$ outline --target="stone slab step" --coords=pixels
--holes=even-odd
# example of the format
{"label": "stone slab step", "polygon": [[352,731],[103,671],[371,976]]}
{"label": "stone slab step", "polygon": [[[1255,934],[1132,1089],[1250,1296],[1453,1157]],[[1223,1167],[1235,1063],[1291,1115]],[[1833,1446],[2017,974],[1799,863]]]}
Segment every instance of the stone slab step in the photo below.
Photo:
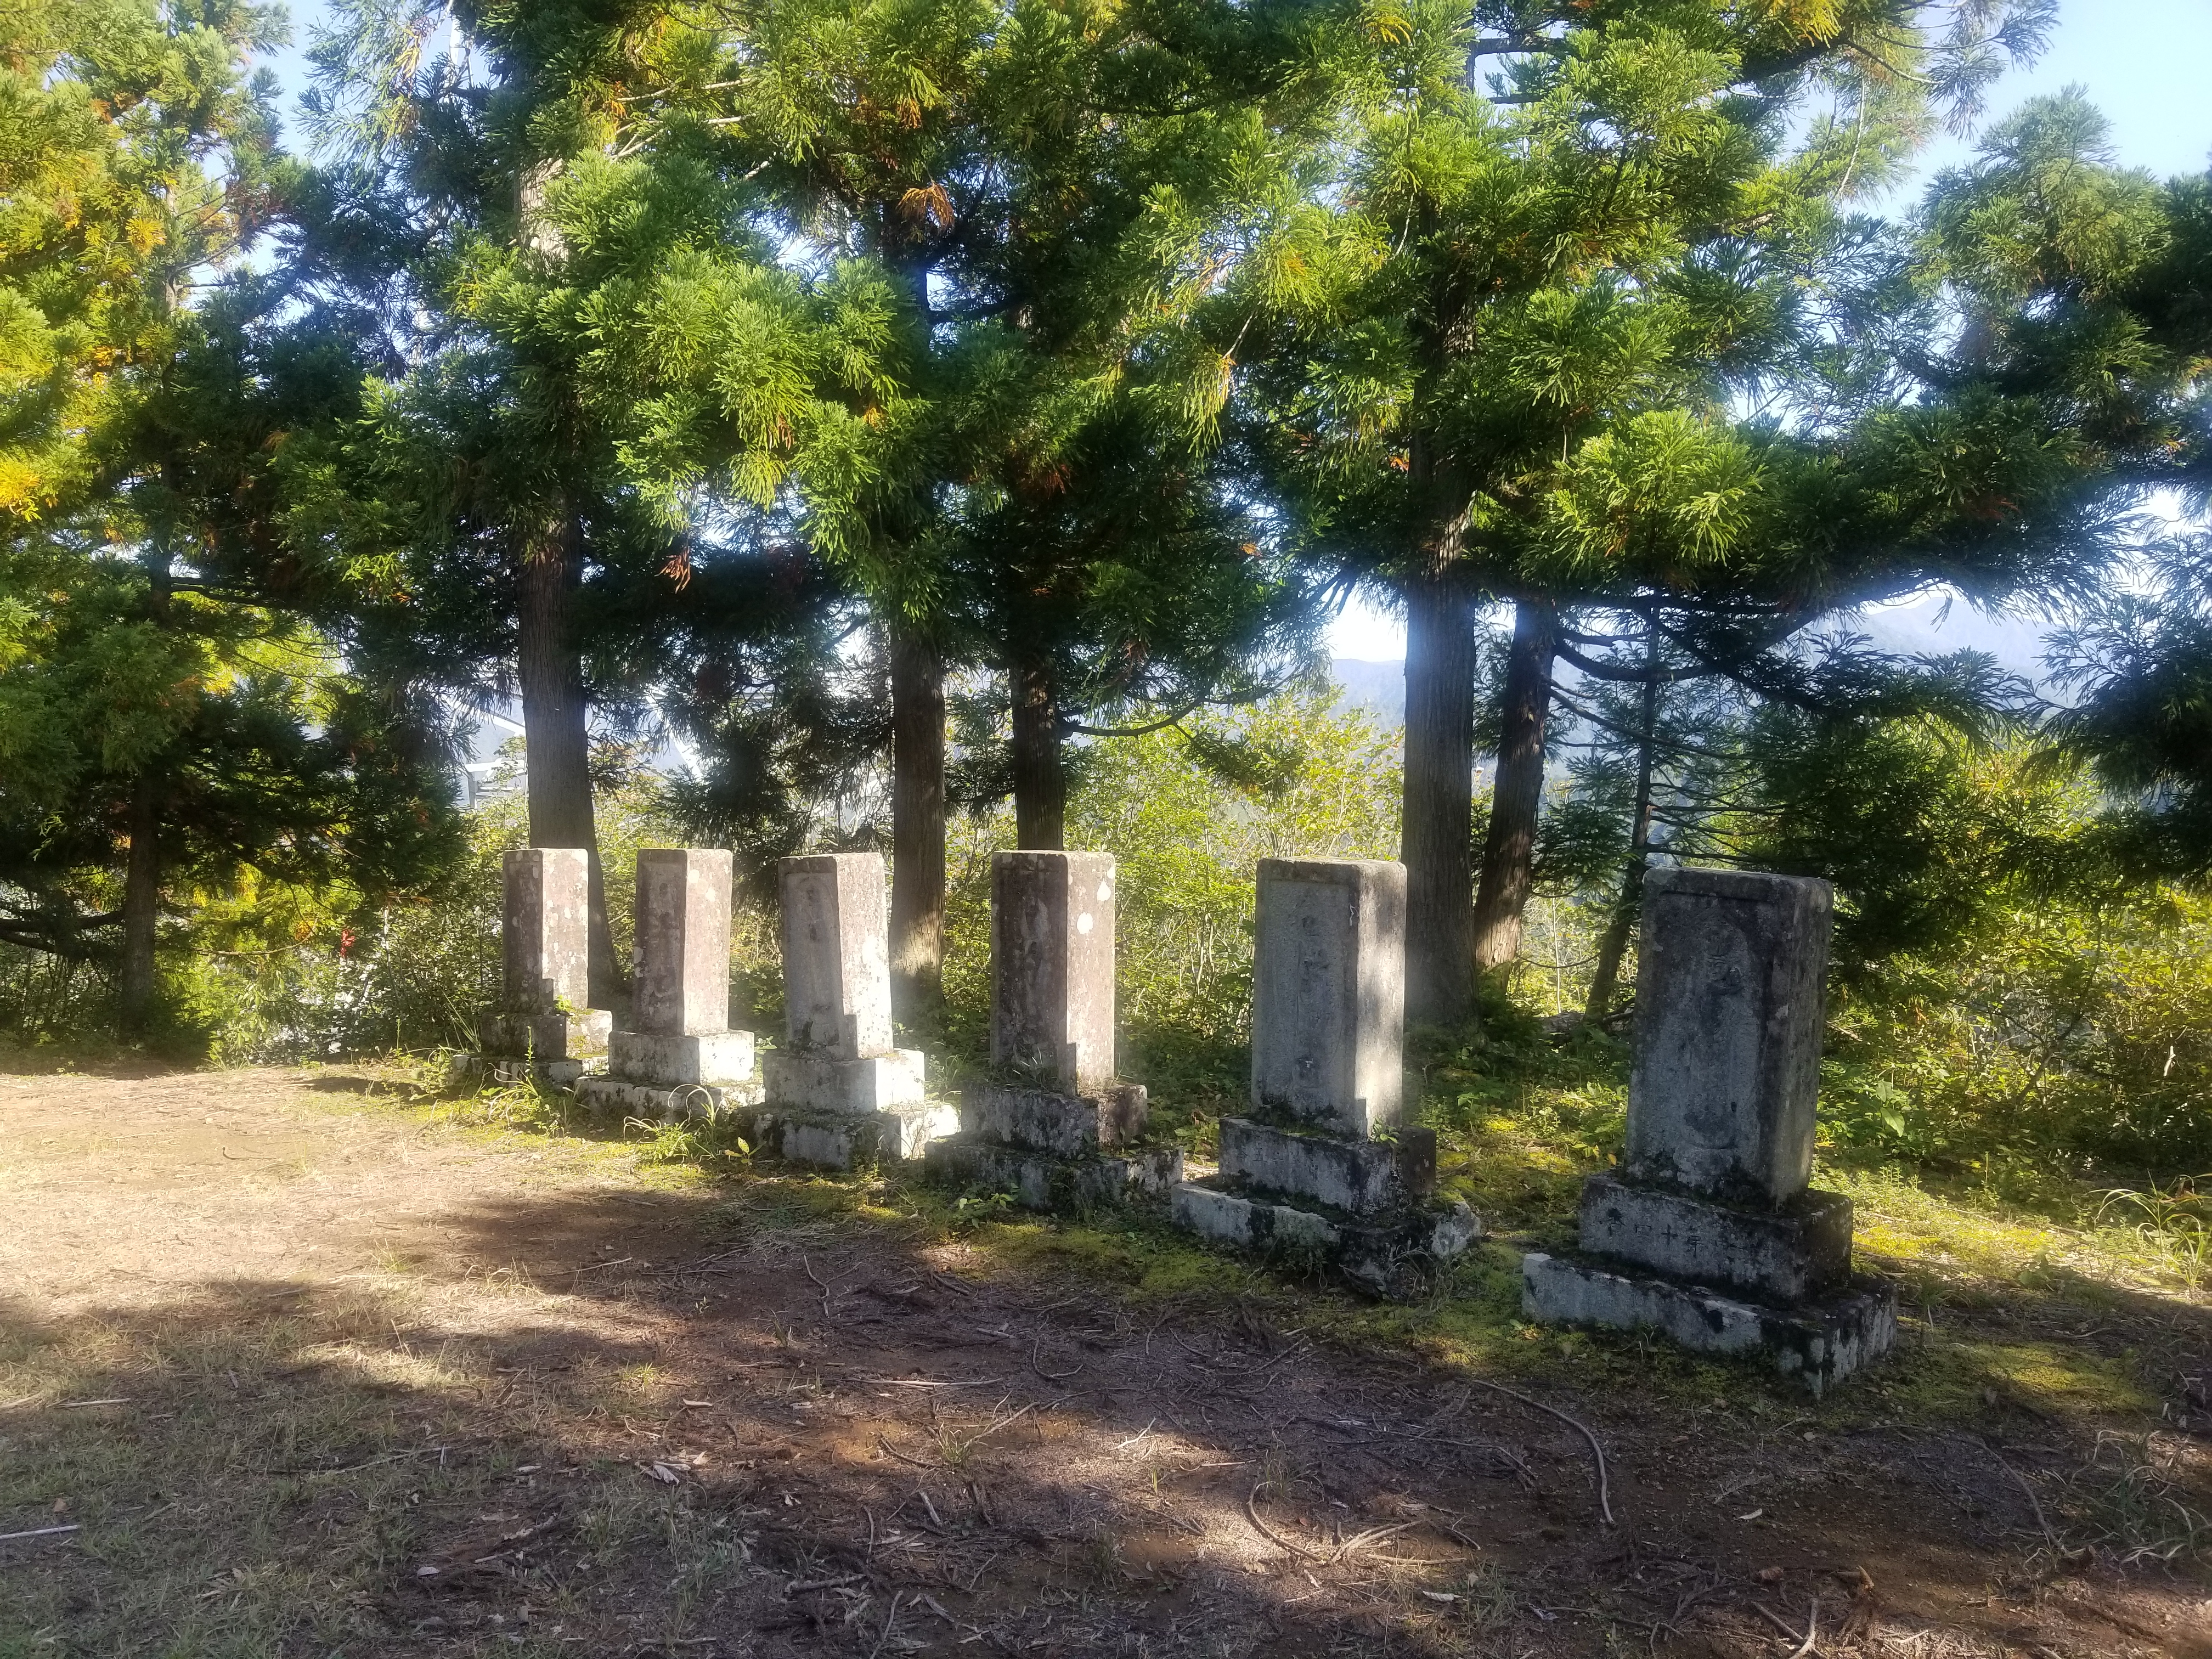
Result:
{"label": "stone slab step", "polygon": [[518,1085],[531,1081],[545,1089],[569,1090],[605,1068],[605,1056],[596,1055],[570,1060],[530,1060],[498,1054],[463,1053],[453,1055],[448,1064],[447,1087]]}
{"label": "stone slab step", "polygon": [[1363,1287],[1385,1297],[1408,1294],[1417,1291],[1438,1266],[1459,1256],[1482,1235],[1480,1223],[1468,1206],[1456,1200],[1413,1207],[1389,1218],[1348,1218],[1243,1194],[1209,1182],[1183,1182],[1172,1193],[1172,1212],[1176,1224],[1208,1239],[1289,1261],[1333,1266]]}
{"label": "stone slab step", "polygon": [[757,1156],[776,1158],[788,1163],[848,1172],[921,1158],[927,1147],[954,1131],[957,1122],[954,1109],[948,1103],[921,1100],[902,1103],[875,1111],[849,1112],[769,1104],[756,1110],[744,1130]]}
{"label": "stone slab step", "polygon": [[1876,1276],[1858,1275],[1838,1293],[1784,1309],[1750,1302],[1708,1287],[1626,1273],[1599,1262],[1534,1252],[1522,1258],[1523,1309],[1530,1317],[1542,1322],[1662,1332],[1685,1347],[1703,1353],[1764,1358],[1780,1373],[1802,1379],[1816,1396],[1873,1362],[1893,1344],[1898,1326],[1895,1285]]}
{"label": "stone slab step", "polygon": [[574,1085],[577,1102],[592,1111],[666,1123],[693,1120],[715,1120],[758,1104],[763,1094],[758,1079],[712,1084],[688,1083],[670,1086],[611,1074],[586,1078]]}
{"label": "stone slab step", "polygon": [[1142,1197],[1163,1194],[1182,1178],[1182,1153],[1179,1148],[1130,1149],[1118,1153],[1065,1158],[987,1139],[965,1133],[930,1143],[924,1154],[924,1166],[933,1179],[1012,1193],[1024,1208],[1080,1213]]}

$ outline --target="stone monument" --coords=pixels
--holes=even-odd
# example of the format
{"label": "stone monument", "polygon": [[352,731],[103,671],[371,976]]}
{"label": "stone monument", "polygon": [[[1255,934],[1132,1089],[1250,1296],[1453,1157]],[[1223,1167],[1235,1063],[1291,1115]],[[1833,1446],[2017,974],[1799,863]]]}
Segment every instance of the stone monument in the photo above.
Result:
{"label": "stone monument", "polygon": [[631,1116],[671,1121],[687,1116],[714,1117],[760,1099],[752,1032],[731,1030],[728,1023],[732,854],[725,849],[640,849],[636,858],[633,1010],[630,1027],[611,1036],[609,1075],[585,1079],[577,1088],[578,1101],[598,1109],[619,1109]]}
{"label": "stone monument", "polygon": [[1850,1200],[1810,1188],[1832,895],[1826,881],[1726,870],[1664,867],[1646,874],[1625,1167],[1587,1181],[1580,1208],[1579,1255],[1531,1254],[1523,1259],[1524,1306],[1532,1317],[1552,1322],[1658,1329],[1689,1347],[1717,1353],[1762,1353],[1820,1393],[1884,1352],[1894,1339],[1897,1298],[1887,1281],[1852,1273]]}
{"label": "stone monument", "polygon": [[569,1087],[605,1064],[611,1020],[609,1012],[588,1008],[588,857],[584,849],[533,848],[506,851],[503,856],[502,949],[504,974],[502,1006],[484,1018],[480,1030],[481,1054],[463,1059],[459,1070],[503,1083],[530,1080],[554,1087]]}
{"label": "stone monument", "polygon": [[781,861],[781,937],[787,1016],[783,1045],[763,1055],[766,1103],[753,1120],[755,1148],[796,1162],[848,1170],[881,1160],[918,1158],[926,1144],[955,1127],[952,1109],[926,1098],[923,1054],[894,1047],[890,1006],[886,874],[881,855],[871,853],[787,858]]}
{"label": "stone monument", "polygon": [[1027,1208],[1082,1210],[1169,1188],[1182,1176],[1182,1154],[1177,1148],[1146,1144],[1147,1097],[1143,1085],[1120,1084],[1115,1079],[1115,862],[1109,854],[1004,851],[994,855],[993,866],[991,1079],[963,1087],[958,1134],[932,1144],[924,1157],[929,1170],[951,1181],[1011,1191]]}
{"label": "stone monument", "polygon": [[1176,1188],[1172,1205],[1178,1223],[1208,1237],[1268,1252],[1328,1261],[1366,1287],[1385,1293],[1412,1287],[1437,1263],[1462,1253],[1480,1231],[1465,1204],[1436,1200],[1437,1153],[1434,1131],[1401,1124],[1406,871],[1394,861],[1268,860],[1259,864],[1252,1031],[1251,1114],[1221,1121],[1218,1174]]}

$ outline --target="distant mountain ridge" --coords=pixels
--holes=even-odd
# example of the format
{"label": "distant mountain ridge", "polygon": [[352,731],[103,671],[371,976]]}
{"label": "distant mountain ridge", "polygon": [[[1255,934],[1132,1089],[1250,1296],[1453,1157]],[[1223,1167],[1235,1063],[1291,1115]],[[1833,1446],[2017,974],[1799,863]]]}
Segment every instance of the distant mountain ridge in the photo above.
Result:
{"label": "distant mountain ridge", "polygon": [[1404,696],[1404,665],[1402,659],[1382,661],[1338,657],[1331,661],[1331,675],[1342,692],[1345,703],[1366,709],[1387,726],[1396,726],[1403,723]]}

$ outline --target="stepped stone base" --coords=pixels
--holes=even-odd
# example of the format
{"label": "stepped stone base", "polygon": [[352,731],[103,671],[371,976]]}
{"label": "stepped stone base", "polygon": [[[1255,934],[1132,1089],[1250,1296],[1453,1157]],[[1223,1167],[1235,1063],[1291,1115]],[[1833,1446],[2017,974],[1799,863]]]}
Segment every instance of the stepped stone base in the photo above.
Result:
{"label": "stepped stone base", "polygon": [[842,1171],[860,1170],[884,1163],[916,1158],[954,1128],[957,1120],[952,1108],[943,1103],[916,1100],[866,1112],[833,1111],[777,1104],[763,1107],[752,1115],[746,1133],[757,1156],[767,1155],[791,1163]]}
{"label": "stepped stone base", "polygon": [[769,1050],[762,1056],[766,1098],[779,1108],[801,1111],[861,1114],[898,1109],[921,1103],[925,1097],[923,1053],[917,1050],[896,1049],[856,1059],[840,1059],[808,1050]]}
{"label": "stepped stone base", "polygon": [[1898,1302],[1893,1285],[1874,1276],[1856,1276],[1838,1291],[1816,1299],[1779,1305],[1759,1304],[1698,1285],[1637,1274],[1606,1264],[1533,1252],[1523,1258],[1523,1310],[1539,1322],[1660,1331],[1686,1347],[1705,1353],[1766,1357],[1778,1372],[1802,1378],[1816,1396],[1868,1365],[1893,1345]]}
{"label": "stepped stone base", "polygon": [[930,1176],[949,1182],[1008,1191],[1027,1209],[1080,1213],[1141,1196],[1155,1196],[1172,1188],[1182,1176],[1182,1154],[1179,1148],[1127,1149],[1120,1152],[1069,1157],[1002,1144],[964,1132],[929,1144],[922,1158]]}
{"label": "stepped stone base", "polygon": [[1334,1267],[1361,1286],[1382,1296],[1403,1295],[1417,1291],[1437,1267],[1461,1255],[1482,1235],[1479,1219],[1464,1202],[1432,1203],[1389,1217],[1362,1217],[1287,1203],[1263,1193],[1242,1194],[1212,1181],[1177,1184],[1172,1196],[1173,1216],[1177,1224],[1208,1239],[1271,1256]]}
{"label": "stepped stone base", "polygon": [[1347,1139],[1285,1129],[1243,1119],[1224,1118],[1220,1124],[1220,1180],[1224,1186],[1309,1198],[1327,1208],[1361,1216],[1389,1215],[1425,1202],[1434,1194],[1437,1170],[1436,1132],[1413,1127],[1401,1129],[1394,1139]]}
{"label": "stepped stone base", "polygon": [[1600,1175],[1586,1181],[1580,1208],[1580,1243],[1583,1251],[1675,1280],[1747,1293],[1758,1299],[1793,1304],[1840,1291],[1850,1282],[1854,1211],[1849,1199],[1835,1194],[1808,1189],[1778,1212],[1743,1209],[1714,1203],[1674,1189]]}
{"label": "stepped stone base", "polygon": [[592,1109],[647,1121],[671,1123],[690,1119],[717,1120],[731,1112],[757,1105],[763,1095],[758,1079],[711,1083],[683,1083],[672,1086],[615,1075],[587,1077],[574,1085],[578,1103]]}

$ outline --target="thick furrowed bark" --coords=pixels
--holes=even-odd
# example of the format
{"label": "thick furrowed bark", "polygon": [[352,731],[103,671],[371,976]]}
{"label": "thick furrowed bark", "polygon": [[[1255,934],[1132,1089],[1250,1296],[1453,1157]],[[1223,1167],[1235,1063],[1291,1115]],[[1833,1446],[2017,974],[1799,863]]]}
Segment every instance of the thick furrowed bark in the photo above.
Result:
{"label": "thick furrowed bark", "polygon": [[943,660],[933,642],[902,623],[891,629],[890,659],[893,736],[892,867],[890,940],[894,1013],[908,1024],[929,1018],[941,1003],[945,872],[945,706]]}
{"label": "thick furrowed bark", "polygon": [[1449,1026],[1464,1021],[1472,1012],[1474,981],[1473,933],[1472,760],[1474,738],[1474,599],[1464,586],[1448,573],[1407,581],[1407,689],[1401,857],[1407,869],[1407,1013],[1413,1022]]}
{"label": "thick furrowed bark", "polygon": [[589,855],[589,984],[592,1006],[620,1009],[627,997],[627,980],[615,959],[599,850],[589,768],[588,710],[574,629],[575,597],[581,578],[581,531],[573,519],[565,518],[557,529],[526,555],[520,573],[518,665],[526,738],[529,837],[532,846],[584,848]]}
{"label": "thick furrowed bark", "polygon": [[1500,746],[1480,887],[1474,907],[1474,957],[1477,972],[1486,972],[1511,961],[1518,952],[1524,909],[1532,891],[1534,860],[1545,775],[1545,744],[1555,648],[1557,614],[1548,603],[1526,599],[1518,602],[1503,697]]}
{"label": "thick furrowed bark", "polygon": [[1018,661],[1010,673],[1012,706],[1012,747],[1018,847],[1024,850],[1061,850],[1065,843],[1066,777],[1061,752],[1062,736],[1055,689],[1048,665]]}

